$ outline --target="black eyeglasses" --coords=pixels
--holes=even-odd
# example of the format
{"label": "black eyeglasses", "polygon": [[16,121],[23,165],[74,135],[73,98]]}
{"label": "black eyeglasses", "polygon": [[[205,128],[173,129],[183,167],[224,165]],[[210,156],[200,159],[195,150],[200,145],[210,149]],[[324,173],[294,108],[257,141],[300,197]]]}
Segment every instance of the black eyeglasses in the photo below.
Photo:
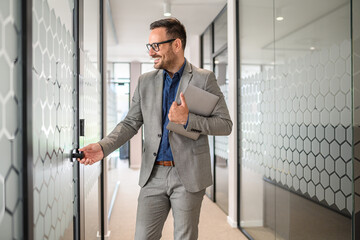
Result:
{"label": "black eyeglasses", "polygon": [[161,49],[159,49],[159,45],[162,44],[169,43],[177,39],[172,39],[168,40],[160,42],[149,44],[150,43],[146,44],[146,46],[148,50],[149,52],[151,48],[156,52],[157,52]]}

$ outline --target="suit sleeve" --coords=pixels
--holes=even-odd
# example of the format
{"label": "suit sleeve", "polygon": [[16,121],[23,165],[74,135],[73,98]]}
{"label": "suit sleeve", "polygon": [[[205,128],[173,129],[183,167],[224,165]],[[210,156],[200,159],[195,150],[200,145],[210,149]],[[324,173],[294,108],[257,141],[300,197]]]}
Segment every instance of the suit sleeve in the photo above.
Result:
{"label": "suit sleeve", "polygon": [[101,146],[103,150],[104,156],[105,157],[125,143],[129,140],[136,134],[143,123],[143,119],[141,107],[141,100],[140,89],[141,81],[140,78],[133,96],[131,106],[127,115],[124,120],[119,123],[110,134],[98,142]]}
{"label": "suit sleeve", "polygon": [[210,72],[207,77],[205,86],[205,90],[220,97],[210,117],[205,117],[191,113],[189,115],[188,124],[186,130],[188,131],[197,132],[206,135],[228,135],[231,133],[233,124],[231,120],[224,96],[219,87],[217,81],[213,72]]}

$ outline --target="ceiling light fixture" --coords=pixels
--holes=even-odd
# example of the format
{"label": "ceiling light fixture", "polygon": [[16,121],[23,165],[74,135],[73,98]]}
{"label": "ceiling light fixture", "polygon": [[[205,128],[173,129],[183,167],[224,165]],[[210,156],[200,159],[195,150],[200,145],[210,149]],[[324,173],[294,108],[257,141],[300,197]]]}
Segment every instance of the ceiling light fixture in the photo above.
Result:
{"label": "ceiling light fixture", "polygon": [[163,4],[164,8],[164,15],[165,17],[169,17],[173,14],[171,14],[171,9],[170,2],[167,0],[165,0]]}
{"label": "ceiling light fixture", "polygon": [[312,51],[314,51],[316,48],[313,46],[311,46],[310,49]]}
{"label": "ceiling light fixture", "polygon": [[281,8],[278,8],[276,11],[276,20],[279,21],[283,21],[284,20],[284,16],[283,18]]}

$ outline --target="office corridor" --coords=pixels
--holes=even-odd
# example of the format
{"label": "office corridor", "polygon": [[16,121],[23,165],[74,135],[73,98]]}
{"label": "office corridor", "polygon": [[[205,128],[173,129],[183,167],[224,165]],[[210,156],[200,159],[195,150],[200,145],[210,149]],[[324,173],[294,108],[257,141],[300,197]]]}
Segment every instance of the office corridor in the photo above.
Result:
{"label": "office corridor", "polygon": [[[0,152],[3,156],[0,162],[0,240],[95,240],[134,239],[136,209],[137,205],[139,169],[142,163],[156,160],[159,150],[153,144],[164,136],[164,128],[147,138],[151,126],[145,123],[133,138],[113,152],[114,156],[89,166],[78,163],[80,149],[105,137],[131,111],[130,106],[140,76],[153,70],[160,57],[151,54],[156,46],[172,46],[176,39],[164,38],[157,40],[149,39],[149,23],[171,16],[185,24],[187,37],[184,58],[194,66],[212,71],[223,94],[233,125],[232,133],[228,136],[208,136],[211,171],[213,185],[207,188],[202,207],[199,230],[199,240],[230,240],[234,239],[275,240],[360,240],[360,96],[360,0],[276,0],[272,1],[252,0],[69,0],[0,0]],[[162,239],[173,240],[173,222],[171,212],[164,227]],[[119,189],[112,205],[112,198],[116,185]],[[155,106],[155,102],[147,101],[144,108]],[[109,206],[113,206],[111,217],[108,221]]]}

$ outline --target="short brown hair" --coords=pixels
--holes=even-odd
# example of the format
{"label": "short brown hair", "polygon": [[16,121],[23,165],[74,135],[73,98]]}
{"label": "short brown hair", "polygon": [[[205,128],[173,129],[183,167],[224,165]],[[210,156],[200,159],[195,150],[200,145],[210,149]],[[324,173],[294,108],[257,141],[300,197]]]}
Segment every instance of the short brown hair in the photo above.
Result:
{"label": "short brown hair", "polygon": [[181,40],[182,44],[182,47],[185,51],[186,41],[186,31],[184,26],[178,19],[174,18],[168,18],[164,19],[158,20],[150,24],[150,30],[152,30],[158,28],[164,27],[166,30],[167,35],[172,38],[178,38]]}

